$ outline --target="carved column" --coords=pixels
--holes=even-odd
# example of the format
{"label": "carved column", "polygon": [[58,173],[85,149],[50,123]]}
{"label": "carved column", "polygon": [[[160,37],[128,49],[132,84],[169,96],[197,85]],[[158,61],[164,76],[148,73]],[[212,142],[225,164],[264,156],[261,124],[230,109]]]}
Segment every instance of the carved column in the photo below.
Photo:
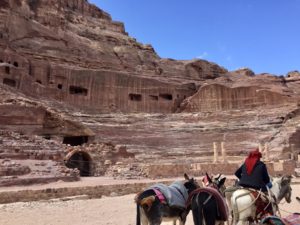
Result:
{"label": "carved column", "polygon": [[268,143],[265,143],[264,150],[264,159],[265,161],[269,161],[270,160],[269,153],[269,147]]}
{"label": "carved column", "polygon": [[222,158],[223,163],[228,163],[226,151],[225,146],[225,142],[221,142],[221,146]]}
{"label": "carved column", "polygon": [[261,151],[261,154],[264,150],[263,151],[263,147],[262,143],[259,143],[258,148],[260,153]]}
{"label": "carved column", "polygon": [[296,156],[294,148],[294,144],[290,144],[291,158],[291,160],[297,160],[297,156]]}
{"label": "carved column", "polygon": [[214,156],[213,163],[217,163],[218,162],[218,158],[217,143],[215,142],[213,142],[213,146]]}

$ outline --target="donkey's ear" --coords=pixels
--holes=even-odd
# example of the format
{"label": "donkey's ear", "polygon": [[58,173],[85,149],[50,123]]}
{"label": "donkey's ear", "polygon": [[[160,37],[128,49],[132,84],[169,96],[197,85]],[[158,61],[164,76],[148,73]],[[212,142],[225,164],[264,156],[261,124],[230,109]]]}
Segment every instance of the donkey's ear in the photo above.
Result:
{"label": "donkey's ear", "polygon": [[212,180],[206,171],[206,176],[209,183],[212,183]]}
{"label": "donkey's ear", "polygon": [[184,177],[186,180],[190,180],[189,176],[185,173],[184,172]]}
{"label": "donkey's ear", "polygon": [[221,179],[218,186],[220,187],[224,185],[226,178],[227,177],[225,177]]}

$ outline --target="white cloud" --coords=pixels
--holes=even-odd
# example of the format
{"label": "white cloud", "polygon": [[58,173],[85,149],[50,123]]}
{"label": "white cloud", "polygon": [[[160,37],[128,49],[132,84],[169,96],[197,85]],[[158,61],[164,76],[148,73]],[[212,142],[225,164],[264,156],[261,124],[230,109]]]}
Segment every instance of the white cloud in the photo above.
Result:
{"label": "white cloud", "polygon": [[203,52],[202,54],[196,57],[196,58],[201,59],[203,59],[207,57],[208,55],[208,53],[207,52]]}

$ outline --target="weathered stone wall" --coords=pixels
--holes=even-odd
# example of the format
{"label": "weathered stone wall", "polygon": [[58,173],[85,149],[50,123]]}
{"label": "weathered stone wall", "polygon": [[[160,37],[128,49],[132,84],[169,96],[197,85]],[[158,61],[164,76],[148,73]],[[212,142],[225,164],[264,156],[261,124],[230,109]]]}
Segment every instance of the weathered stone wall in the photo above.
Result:
{"label": "weathered stone wall", "polygon": [[0,99],[0,125],[4,128],[14,131],[18,131],[22,133],[30,134],[34,134],[44,136],[49,136],[49,138],[52,136],[64,138],[62,137],[66,136],[82,136],[93,137],[94,133],[88,128],[77,122],[68,120],[64,118],[59,114],[54,112],[51,112],[41,105],[38,105],[35,101],[30,102],[14,99],[4,99],[1,101]]}
{"label": "weathered stone wall", "polygon": [[11,105],[7,104],[5,105],[0,105],[0,124],[3,125],[27,125],[40,126],[44,123],[44,119],[46,111],[40,107],[29,107],[17,105]]}
{"label": "weathered stone wall", "polygon": [[[10,65],[3,67],[0,76],[2,83],[18,89],[27,95],[37,97],[41,96],[72,104],[80,108],[97,112],[156,112],[169,113],[179,111],[179,105],[186,98],[194,94],[196,90],[195,81],[201,81],[218,77],[227,72],[224,68],[212,63],[202,60],[178,61],[160,59],[151,45],[138,43],[135,39],[128,36],[122,23],[113,21],[109,14],[83,0],[78,1],[72,0],[37,0],[33,1],[21,0],[12,0],[2,4],[0,15],[1,28],[0,26],[0,60]],[[10,48],[6,48],[9,44]]]}
{"label": "weathered stone wall", "polygon": [[[138,183],[130,184],[108,185],[103,185],[86,187],[62,188],[51,188],[40,190],[26,190],[10,192],[0,192],[0,204],[16,202],[22,201],[23,202],[33,201],[46,200],[57,198],[67,197],[68,196],[87,195],[91,198],[100,198],[103,196],[108,196],[112,193],[115,193],[119,195],[123,195],[135,193],[139,192],[145,188],[155,184],[155,182],[149,183]],[[169,181],[165,181],[164,183],[169,184]]]}
{"label": "weathered stone wall", "polygon": [[[131,76],[127,74],[107,71],[75,70],[58,67],[52,67],[48,64],[32,68],[32,75],[23,75],[19,73],[20,69],[10,64],[2,64],[0,75],[0,79],[2,76],[2,83],[22,91],[22,92],[32,96],[43,96],[53,98],[57,100],[66,102],[79,108],[94,112],[163,112],[167,113],[176,112],[179,108],[181,101],[188,96],[192,95],[195,91],[191,85],[180,85],[170,84],[147,78],[142,78]],[[7,68],[10,68],[7,74]]]}
{"label": "weathered stone wall", "polygon": [[[184,173],[192,174],[194,176],[200,176],[205,175],[206,171],[209,174],[215,174],[234,175],[235,172],[239,167],[242,163],[194,163],[192,164],[171,164],[155,165],[151,165],[145,166],[144,171],[150,178],[172,177],[177,176]],[[296,164],[294,161],[286,161],[282,162],[266,162],[268,171],[271,176],[282,175],[291,175],[295,174],[295,170]]]}
{"label": "weathered stone wall", "polygon": [[228,110],[241,109],[250,109],[259,107],[263,106],[280,105],[291,103],[296,103],[297,101],[285,95],[267,90],[256,86],[250,86],[230,88],[219,84],[213,84],[209,85],[206,85],[200,88],[198,92],[193,96],[189,99],[185,111],[192,112],[211,112]]}

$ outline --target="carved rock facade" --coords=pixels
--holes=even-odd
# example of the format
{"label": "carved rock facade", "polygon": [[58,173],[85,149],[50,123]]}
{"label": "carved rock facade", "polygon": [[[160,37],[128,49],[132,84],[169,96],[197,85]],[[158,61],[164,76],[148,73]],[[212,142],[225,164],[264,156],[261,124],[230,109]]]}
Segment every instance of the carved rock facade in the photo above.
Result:
{"label": "carved rock facade", "polygon": [[[0,124],[4,129],[28,135],[37,135],[65,144],[76,145],[88,142],[111,142],[127,146],[128,154],[134,154],[136,158],[124,161],[136,168],[135,163],[171,163],[178,160],[182,163],[199,162],[210,160],[213,142],[225,142],[231,156],[243,154],[260,143],[268,143],[274,157],[287,158],[292,145],[296,152],[300,150],[299,135],[300,116],[299,112],[300,78],[298,71],[292,71],[284,77],[267,74],[255,74],[250,69],[244,68],[230,72],[214,63],[203,60],[176,60],[160,58],[150,44],[141,44],[127,34],[123,24],[112,20],[110,15],[85,0],[0,0]],[[93,174],[118,173],[122,170],[122,159],[118,167],[118,152],[112,151],[111,155],[106,155],[100,159],[98,153],[90,154],[88,148],[73,152],[76,157],[82,157],[94,162]],[[20,166],[27,174],[28,168]],[[5,161],[4,165],[13,165]]]}

